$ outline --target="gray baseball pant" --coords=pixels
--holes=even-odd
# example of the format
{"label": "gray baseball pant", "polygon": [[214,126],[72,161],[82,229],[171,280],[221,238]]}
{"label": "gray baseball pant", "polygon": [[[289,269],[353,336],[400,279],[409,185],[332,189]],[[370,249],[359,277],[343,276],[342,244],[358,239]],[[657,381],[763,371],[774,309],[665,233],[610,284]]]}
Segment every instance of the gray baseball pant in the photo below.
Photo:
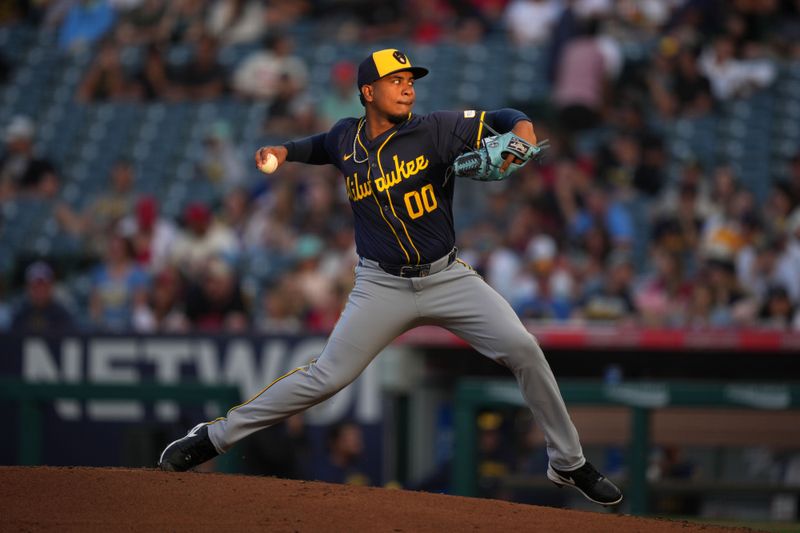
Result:
{"label": "gray baseball pant", "polygon": [[431,272],[427,277],[403,278],[386,273],[373,261],[361,258],[355,272],[355,283],[344,310],[319,358],[308,365],[294,370],[277,379],[249,401],[230,410],[226,416],[209,424],[209,437],[218,451],[223,452],[251,433],[274,424],[329,398],[356,379],[379,352],[401,333],[420,325],[437,325],[447,329],[465,340],[482,354],[509,368],[517,379],[523,396],[545,436],[549,460],[553,467],[564,470],[579,468],[585,461],[577,432],[571,420],[551,370],[536,340],[524,327],[510,305],[473,270],[458,260],[449,265],[446,256],[432,264]]}

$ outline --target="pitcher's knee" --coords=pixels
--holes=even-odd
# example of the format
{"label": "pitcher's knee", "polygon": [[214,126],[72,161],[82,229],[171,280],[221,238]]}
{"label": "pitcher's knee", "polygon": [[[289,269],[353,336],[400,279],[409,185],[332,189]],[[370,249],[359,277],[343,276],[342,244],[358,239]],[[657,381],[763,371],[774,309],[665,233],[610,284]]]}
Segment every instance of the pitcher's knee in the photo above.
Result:
{"label": "pitcher's knee", "polygon": [[316,383],[316,389],[324,396],[331,396],[335,394],[355,380],[358,374],[352,376],[348,374],[340,372],[327,371],[315,364],[309,368],[309,373]]}
{"label": "pitcher's knee", "polygon": [[536,364],[545,359],[543,353],[534,336],[527,332],[508,338],[504,351],[503,362],[512,369],[523,366],[528,366]]}

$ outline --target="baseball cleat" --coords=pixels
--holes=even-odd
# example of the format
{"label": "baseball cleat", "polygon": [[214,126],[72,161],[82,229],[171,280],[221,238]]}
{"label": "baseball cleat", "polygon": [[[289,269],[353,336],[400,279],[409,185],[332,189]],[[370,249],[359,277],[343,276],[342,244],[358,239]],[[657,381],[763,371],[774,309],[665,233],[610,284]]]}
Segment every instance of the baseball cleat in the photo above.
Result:
{"label": "baseball cleat", "polygon": [[161,470],[183,472],[201,464],[219,455],[208,435],[208,423],[201,423],[190,430],[187,435],[170,443],[163,451],[159,459],[158,466]]}
{"label": "baseball cleat", "polygon": [[601,474],[587,461],[583,466],[575,470],[569,471],[556,470],[553,466],[548,466],[547,475],[548,479],[559,487],[572,487],[579,491],[589,500],[600,505],[607,506],[615,505],[621,502],[623,498],[622,492],[616,485]]}

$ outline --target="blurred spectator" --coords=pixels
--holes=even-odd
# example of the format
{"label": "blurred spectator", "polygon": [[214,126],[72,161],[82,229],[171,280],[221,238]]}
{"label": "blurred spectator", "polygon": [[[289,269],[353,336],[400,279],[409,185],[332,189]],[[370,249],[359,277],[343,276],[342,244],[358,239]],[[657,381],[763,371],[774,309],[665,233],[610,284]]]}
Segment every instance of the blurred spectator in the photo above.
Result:
{"label": "blurred spectator", "polygon": [[320,261],[320,269],[323,273],[340,282],[347,282],[352,283],[354,270],[358,261],[358,256],[356,252],[352,222],[340,220],[332,222],[330,230],[331,234]]}
{"label": "blurred spectator", "polygon": [[50,203],[53,208],[58,208],[65,204],[58,199],[61,191],[62,181],[62,177],[53,166],[44,170],[35,188],[32,192],[32,196]]}
{"label": "blurred spectator", "polygon": [[467,16],[458,19],[451,36],[451,41],[458,46],[463,46],[467,47],[481,44],[485,39],[487,30],[486,25],[483,19],[477,16]]}
{"label": "blurred spectator", "polygon": [[242,43],[248,43],[257,41],[268,27],[267,10],[265,3],[259,0],[219,0],[212,3],[208,14],[207,27],[210,34],[217,39],[220,44],[224,46]]}
{"label": "blurred spectator", "polygon": [[297,221],[298,230],[304,233],[314,234],[324,239],[330,237],[334,226],[345,219],[336,207],[335,200],[335,188],[338,184],[337,181],[331,180],[328,175],[318,171],[306,175],[304,185],[301,190],[302,194],[301,201],[303,208],[302,219]]}
{"label": "blurred spectator", "polygon": [[215,221],[212,212],[208,206],[202,203],[192,203],[187,206],[184,212],[185,229],[180,233],[172,249],[171,261],[179,267],[183,273],[191,279],[201,273],[209,260],[215,257],[223,257],[234,262],[238,257],[240,251],[236,237],[230,227],[219,221]]}
{"label": "blurred spectator", "polygon": [[[647,470],[647,477],[650,482],[657,482],[663,480],[677,480],[688,481],[696,477],[697,465],[691,460],[686,458],[682,449],[676,445],[661,446],[655,453]],[[655,499],[654,507],[663,513],[682,515],[695,515],[700,511],[701,499],[694,495],[672,494]]]}
{"label": "blurred spectator", "polygon": [[327,455],[326,460],[322,461],[312,473],[314,479],[324,482],[367,486],[372,482],[362,468],[360,462],[364,450],[363,433],[359,424],[347,421],[336,424],[329,429],[327,437]]}
{"label": "blurred spectator", "polygon": [[116,13],[107,0],[78,0],[70,5],[60,26],[58,42],[60,49],[67,51],[81,51],[89,49],[92,45],[101,39],[114,25],[116,18]]}
{"label": "blurred spectator", "polygon": [[135,94],[134,89],[127,75],[121,62],[119,46],[111,40],[107,40],[102,43],[96,59],[91,65],[80,84],[77,91],[77,100],[82,103],[124,100],[131,97]]}
{"label": "blurred spectator", "polygon": [[171,0],[167,2],[167,11],[164,18],[167,34],[164,38],[170,43],[194,43],[198,41],[205,32],[205,21],[209,3],[207,1],[187,0]]}
{"label": "blurred spectator", "polygon": [[177,269],[170,266],[166,266],[155,274],[152,285],[148,292],[146,304],[137,308],[133,316],[133,330],[142,333],[186,333],[191,328],[183,307],[185,294],[183,288],[183,281]]}
{"label": "blurred spectator", "polygon": [[800,270],[800,205],[792,211],[788,218],[786,235],[787,239],[785,260],[789,264],[788,269],[795,273],[794,277],[787,279],[786,287],[788,290],[793,302],[800,304],[800,275],[796,275]]}
{"label": "blurred spectator", "polygon": [[710,213],[703,228],[701,251],[705,256],[714,257],[732,257],[742,245],[740,218],[745,212],[752,212],[752,197],[747,196],[748,193],[739,187],[738,180],[731,167],[727,165],[721,165],[715,169],[712,178],[712,188],[710,194],[711,206]]}
{"label": "blurred spectator", "polygon": [[89,248],[95,254],[102,255],[105,245],[105,239],[111,229],[125,217],[133,212],[135,199],[134,192],[135,176],[132,162],[126,159],[119,159],[114,164],[109,175],[110,187],[104,189],[87,207],[84,211],[78,214],[69,209],[60,209],[57,213],[58,220],[67,231],[73,235],[85,237]]}
{"label": "blurred spectator", "polygon": [[442,40],[446,33],[448,24],[453,18],[452,10],[449,2],[443,1],[437,1],[411,0],[408,4],[408,17],[409,27],[407,31],[409,40],[415,44],[424,45],[435,45]]}
{"label": "blurred spectator", "polygon": [[763,224],[754,211],[743,215],[740,219],[741,245],[736,253],[734,257],[737,278],[742,286],[747,288],[748,292],[755,297],[759,296],[752,287],[742,283],[746,279],[748,274],[754,271],[753,265],[755,264],[759,246],[768,238],[764,230]]}
{"label": "blurred spectator", "polygon": [[245,441],[244,463],[245,473],[252,475],[275,476],[284,479],[307,479],[308,473],[309,439],[305,429],[304,418],[302,413],[290,417],[284,421],[257,432]]}
{"label": "blurred spectator", "polygon": [[169,20],[166,16],[168,9],[166,0],[142,0],[136,2],[134,6],[124,10],[120,10],[120,16],[115,33],[117,41],[124,45],[140,45],[161,42],[166,38],[169,30]]}
{"label": "blurred spectator", "polygon": [[323,130],[329,129],[338,120],[347,117],[359,117],[364,113],[364,109],[360,102],[358,93],[356,89],[356,67],[353,63],[346,61],[340,61],[332,66],[331,75],[332,89],[326,91],[317,107],[318,127]]}
{"label": "blurred spectator", "polygon": [[756,301],[749,297],[738,283],[735,274],[735,266],[732,261],[724,259],[713,259],[706,262],[705,271],[698,282],[708,284],[710,290],[711,306],[709,321],[709,325],[716,327],[728,327],[752,324],[757,311]]}
{"label": "blurred spectator", "polygon": [[269,105],[264,126],[265,132],[286,135],[298,135],[311,133],[315,128],[316,121],[313,104],[309,94],[298,89],[287,74],[282,74],[278,82],[276,91]]}
{"label": "blurred spectator", "polygon": [[298,289],[295,276],[284,276],[273,287],[267,287],[262,296],[262,309],[260,318],[257,325],[259,331],[272,334],[296,334],[302,332],[303,328],[302,316],[305,311],[305,302],[302,294]]}
{"label": "blurred spectator", "polygon": [[519,277],[524,275],[522,256],[529,243],[531,234],[535,232],[535,221],[533,209],[528,208],[522,208],[514,213],[509,223],[508,230],[504,232],[504,242],[491,251],[486,264],[486,280],[509,302],[516,301]]}
{"label": "blurred spectator", "polygon": [[[692,260],[699,247],[704,220],[698,210],[697,189],[692,183],[687,182],[679,185],[677,205],[670,209],[666,209],[655,217],[652,234],[654,242],[665,250],[678,254],[686,260]],[[694,265],[686,265],[690,267]]]}
{"label": "blurred spectator", "polygon": [[[511,469],[515,475],[532,476],[538,476],[547,470],[548,464],[546,441],[543,432],[533,419],[529,411],[519,410],[515,416],[514,423],[514,462]],[[516,502],[562,508],[566,506],[568,497],[558,492],[549,490],[545,487],[534,486],[514,488],[512,500]]]}
{"label": "blurred spectator", "polygon": [[702,74],[696,54],[688,48],[684,48],[678,53],[677,62],[677,70],[675,74],[674,87],[677,104],[677,112],[679,116],[695,117],[706,115],[712,111],[713,101],[710,83],[706,76]]}
{"label": "blurred spectator", "polygon": [[597,173],[603,183],[607,183],[622,191],[628,191],[633,189],[649,197],[656,197],[660,192],[666,179],[663,169],[666,164],[667,159],[662,138],[642,128],[638,131],[620,132],[611,138],[609,144],[599,150],[597,166]]}
{"label": "blurred spectator", "polygon": [[648,274],[639,284],[635,292],[634,301],[637,312],[643,325],[677,327],[681,325],[692,295],[692,285],[684,275],[684,260],[676,254],[655,246],[652,251],[654,272]]}
{"label": "blurred spectator", "polygon": [[264,277],[271,279],[291,268],[297,235],[294,219],[296,213],[297,199],[293,182],[293,169],[290,167],[279,171],[290,174],[289,178],[272,182],[272,189],[266,194],[257,199],[248,223],[249,229],[245,234],[245,242],[248,251],[259,264],[269,268]]}
{"label": "blurred spectator", "polygon": [[772,184],[769,195],[765,204],[764,215],[766,230],[770,235],[782,235],[786,233],[789,217],[794,207],[792,192],[788,184],[784,182],[777,182]]}
{"label": "blurred spectator", "polygon": [[746,287],[751,295],[763,302],[770,286],[781,286],[787,289],[793,302],[798,303],[800,301],[792,291],[798,289],[798,271],[787,251],[786,238],[782,236],[772,236],[764,238],[754,246],[752,252],[746,249],[741,252],[737,262],[737,276],[740,286]]}
{"label": "blurred spectator", "polygon": [[138,264],[151,271],[159,271],[167,265],[177,237],[177,229],[170,219],[160,216],[158,202],[154,196],[142,196],[136,203],[134,214],[126,217],[120,222],[120,229],[132,242],[134,257]]}
{"label": "blurred spectator", "polygon": [[567,220],[569,234],[573,238],[582,239],[591,227],[603,227],[607,233],[614,247],[630,247],[633,242],[634,225],[630,212],[622,203],[613,198],[613,191],[607,187],[597,184],[591,184],[585,193],[574,191],[568,183],[560,184],[559,205]]}
{"label": "blurred spectator", "polygon": [[306,88],[308,75],[306,66],[303,60],[293,54],[293,41],[289,37],[281,35],[273,35],[264,39],[261,50],[253,52],[244,59],[235,70],[232,77],[232,87],[236,94],[247,99],[263,99],[270,101],[282,91],[290,95],[299,94]]}
{"label": "blurred spectator", "polygon": [[35,191],[44,175],[49,172],[54,172],[54,167],[48,159],[37,156],[34,152],[33,145],[35,130],[34,122],[25,115],[15,115],[5,129],[4,136],[5,150],[0,161],[0,202],[13,198],[20,191]]}
{"label": "blurred spectator", "polygon": [[248,191],[242,187],[233,187],[225,196],[223,200],[223,212],[221,217],[225,224],[230,227],[237,237],[237,241],[240,249],[246,250],[248,234],[251,230],[252,199]]}
{"label": "blurred spectator", "polygon": [[478,440],[477,445],[478,496],[482,497],[500,499],[509,499],[510,495],[507,489],[502,488],[501,480],[510,473],[514,463],[514,455],[507,436],[507,422],[501,413],[493,411],[483,411],[477,417]]}
{"label": "blurred spectator", "polygon": [[551,85],[555,81],[564,48],[568,42],[572,40],[580,31],[580,22],[575,10],[575,6],[573,2],[566,2],[560,10],[554,22],[551,32],[551,37],[549,46],[547,52],[547,78]]}
{"label": "blurred spectator", "polygon": [[782,330],[796,329],[799,324],[797,310],[790,299],[789,294],[786,288],[780,285],[773,285],[768,288],[764,300],[758,313],[758,324],[762,326]]}
{"label": "blurred spectator", "polygon": [[54,285],[55,280],[53,271],[49,264],[43,261],[37,261],[28,266],[25,273],[26,289],[26,297],[13,315],[10,329],[15,332],[45,334],[69,331],[74,325],[73,317],[66,307],[55,298]]}
{"label": "blurred spectator", "polygon": [[314,304],[310,306],[304,320],[304,330],[314,333],[329,333],[333,330],[341,315],[347,301],[349,292],[352,288],[352,282],[346,283],[333,279],[330,294],[323,298],[319,298]]}
{"label": "blurred spectator", "polygon": [[607,265],[612,248],[608,232],[601,226],[590,227],[580,240],[572,242],[569,248],[569,264],[572,271],[584,290],[592,290],[602,285],[607,275]]}
{"label": "blurred spectator", "polygon": [[226,72],[218,60],[218,48],[217,43],[213,37],[204,34],[194,46],[194,52],[189,62],[176,70],[169,78],[175,98],[199,101],[213,99],[222,96],[225,91]]}
{"label": "blurred spectator", "polygon": [[619,68],[619,51],[611,41],[602,40],[598,37],[599,21],[595,19],[587,19],[581,22],[581,35],[565,43],[555,75],[553,91],[553,100],[558,110],[559,123],[568,139],[571,134],[598,126],[605,111],[610,89],[609,80]]}
{"label": "blurred spectator", "polygon": [[230,125],[226,122],[221,120],[215,122],[208,127],[204,140],[204,148],[201,153],[196,169],[199,177],[206,180],[221,189],[227,189],[233,187],[242,187],[245,183],[246,177],[245,158],[240,154],[231,137]]}
{"label": "blurred spectator", "polygon": [[[687,220],[696,217],[701,221],[701,228],[704,224],[706,219],[714,210],[710,197],[710,186],[701,165],[697,160],[689,159],[681,165],[678,182],[663,190],[659,196],[657,209],[657,216],[664,219],[679,218]],[[681,222],[681,227],[686,222]]]}
{"label": "blurred spectator", "polygon": [[298,288],[304,299],[309,305],[309,312],[305,319],[305,325],[316,331],[326,331],[332,326],[331,319],[335,314],[334,323],[341,312],[342,298],[332,278],[324,274],[319,268],[324,244],[322,240],[314,235],[307,234],[300,237],[297,241],[294,255],[296,259],[295,271]]}
{"label": "blurred spectator", "polygon": [[512,42],[518,46],[537,46],[542,45],[549,41],[552,29],[556,24],[562,8],[560,0],[513,0],[506,6],[505,20]]}
{"label": "blurred spectator", "polygon": [[635,276],[635,271],[631,256],[627,251],[617,250],[610,255],[606,274],[602,279],[602,286],[585,286],[586,291],[582,296],[574,315],[579,318],[595,321],[606,321],[619,323],[631,320],[635,314],[635,307],[633,299],[632,289]]}
{"label": "blurred spectator", "polygon": [[731,37],[726,34],[715,39],[712,46],[704,51],[700,59],[700,67],[702,71],[709,79],[714,96],[720,100],[727,100],[747,96],[756,90],[770,85],[776,77],[776,67],[767,59],[750,59],[746,60],[738,59],[735,55],[735,43]]}
{"label": "blurred spectator", "polygon": [[680,117],[696,117],[708,114],[713,110],[713,99],[709,80],[700,70],[696,53],[688,47],[678,48],[679,44],[674,38],[666,38],[661,41],[660,54],[654,59],[648,79],[648,87],[652,98],[662,116],[669,118]]}
{"label": "blurred spectator", "polygon": [[570,273],[559,264],[561,260],[555,240],[547,235],[538,235],[531,240],[525,252],[526,266],[525,273],[517,278],[514,296],[512,302],[515,312],[522,318],[564,320],[568,319],[572,313],[574,301],[574,281]]}
{"label": "blurred spectator", "polygon": [[86,215],[91,217],[93,225],[104,230],[133,211],[134,203],[134,197],[133,193],[135,182],[135,174],[133,164],[129,159],[119,159],[113,165],[110,174],[110,189],[105,189],[94,201],[91,208],[87,211]]}
{"label": "blurred spectator", "polygon": [[705,329],[711,326],[713,302],[713,295],[710,287],[704,283],[698,282],[692,286],[688,305],[682,323],[683,327],[694,329]]}
{"label": "blurred spectator", "polygon": [[108,236],[105,257],[102,263],[95,268],[92,274],[90,301],[90,318],[95,329],[113,331],[123,331],[130,328],[135,311],[146,304],[147,292],[149,280],[145,271],[139,268],[133,260],[133,251],[131,242],[113,229]]}
{"label": "blurred spectator", "polygon": [[167,66],[164,57],[166,52],[160,45],[151,43],[147,45],[142,63],[134,76],[133,85],[133,91],[136,97],[147,102],[151,102],[169,98],[171,94],[170,84],[167,72]]}
{"label": "blurred spectator", "polygon": [[200,274],[196,283],[190,283],[186,298],[186,315],[194,329],[207,332],[243,332],[249,326],[249,313],[235,272],[225,260],[218,257],[209,258]]}

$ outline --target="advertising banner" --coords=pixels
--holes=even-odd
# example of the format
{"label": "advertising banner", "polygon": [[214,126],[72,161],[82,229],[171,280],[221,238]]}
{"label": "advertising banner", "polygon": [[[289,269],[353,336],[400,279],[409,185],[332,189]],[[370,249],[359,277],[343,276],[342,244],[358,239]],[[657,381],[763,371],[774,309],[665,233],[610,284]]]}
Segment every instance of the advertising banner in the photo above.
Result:
{"label": "advertising banner", "polygon": [[[243,402],[259,393],[269,384],[290,370],[307,364],[319,356],[326,342],[325,337],[281,336],[183,336],[68,335],[64,336],[4,336],[0,338],[0,374],[5,378],[17,378],[27,383],[63,383],[130,384],[145,383],[174,384],[185,382],[236,385]],[[77,400],[64,398],[43,407],[45,411],[43,463],[54,465],[127,466],[149,466],[147,456],[158,452],[158,439],[168,442],[198,422],[222,415],[226,411],[213,404],[186,406],[167,400],[150,403],[134,400]],[[356,422],[363,431],[365,455],[363,459],[371,481],[379,481],[382,425],[382,407],[376,369],[371,365],[356,381],[333,397],[304,413],[303,420],[310,448],[308,460],[312,463],[323,461],[326,453],[326,436],[333,425],[346,421]],[[20,417],[18,406],[5,402],[0,407],[0,413],[10,421],[11,436],[16,436],[25,423]],[[0,462],[13,465],[18,458],[17,438],[0,439]]]}

